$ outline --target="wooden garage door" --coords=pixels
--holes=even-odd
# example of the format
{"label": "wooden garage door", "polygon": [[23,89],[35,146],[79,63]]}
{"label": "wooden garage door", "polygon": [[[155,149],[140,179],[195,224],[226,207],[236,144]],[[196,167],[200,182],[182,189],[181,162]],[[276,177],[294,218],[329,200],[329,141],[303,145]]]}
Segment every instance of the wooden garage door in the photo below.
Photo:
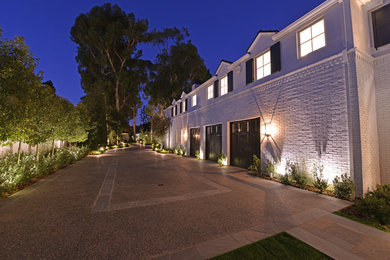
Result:
{"label": "wooden garage door", "polygon": [[190,156],[195,156],[197,152],[201,151],[200,150],[200,128],[191,128],[190,131]]}
{"label": "wooden garage door", "polygon": [[260,156],[260,118],[255,119],[233,122],[230,125],[230,164],[236,166],[244,168],[248,168],[252,163],[253,154],[254,155]]}
{"label": "wooden garage door", "polygon": [[219,124],[218,125],[208,126],[206,128],[206,159],[208,160],[217,161],[218,159],[218,155],[222,153],[222,126],[223,125]]}

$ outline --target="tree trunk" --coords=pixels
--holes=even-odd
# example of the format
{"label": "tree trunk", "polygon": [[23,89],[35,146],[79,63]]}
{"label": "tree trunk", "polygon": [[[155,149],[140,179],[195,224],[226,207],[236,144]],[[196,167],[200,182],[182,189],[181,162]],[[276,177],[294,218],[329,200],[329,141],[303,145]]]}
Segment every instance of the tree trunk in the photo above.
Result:
{"label": "tree trunk", "polygon": [[119,81],[117,78],[115,85],[115,94],[116,108],[119,113],[120,110],[119,94]]}
{"label": "tree trunk", "polygon": [[54,155],[54,150],[55,150],[54,146],[55,140],[52,140],[52,147],[51,156],[53,159]]}
{"label": "tree trunk", "polygon": [[107,138],[106,145],[109,145],[109,137],[108,139],[109,131],[108,121],[107,106],[106,95],[104,94],[103,93],[104,97],[104,106],[105,114],[106,126],[106,130]]}
{"label": "tree trunk", "polygon": [[137,107],[133,106],[133,130],[134,140],[136,140],[136,124],[135,120],[136,114],[136,108]]}
{"label": "tree trunk", "polygon": [[18,150],[18,154],[17,163],[19,166],[21,154],[21,141],[19,141]]}
{"label": "tree trunk", "polygon": [[37,144],[36,151],[36,160],[38,163],[39,159],[39,144]]}

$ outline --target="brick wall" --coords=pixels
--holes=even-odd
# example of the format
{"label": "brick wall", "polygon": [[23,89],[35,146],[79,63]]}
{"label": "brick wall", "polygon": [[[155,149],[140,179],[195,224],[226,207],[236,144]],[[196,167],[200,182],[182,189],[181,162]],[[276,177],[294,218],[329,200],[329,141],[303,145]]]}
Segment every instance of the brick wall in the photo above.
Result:
{"label": "brick wall", "polygon": [[354,51],[349,53],[349,57],[351,72],[351,90],[356,92],[357,97],[354,95],[355,103],[357,98],[358,103],[352,108],[353,112],[352,119],[355,124],[353,128],[359,127],[359,131],[354,131],[354,153],[355,167],[354,171],[355,175],[355,181],[358,187],[358,195],[362,195],[361,190],[364,194],[369,189],[375,188],[376,185],[380,183],[379,150],[377,127],[375,97],[374,64],[374,59],[358,51]]}
{"label": "brick wall", "polygon": [[381,174],[381,184],[390,183],[390,55],[385,55],[385,56],[377,58],[375,62],[375,74],[376,96],[377,122],[378,123],[379,147],[380,166]]}
{"label": "brick wall", "polygon": [[[279,78],[269,83],[259,85],[225,97],[221,97],[211,104],[201,107],[194,111],[172,118],[171,133],[182,128],[201,127],[201,150],[205,153],[205,125],[216,124],[222,124],[222,151],[229,156],[228,145],[228,122],[257,117],[261,117],[261,124],[271,123],[278,129],[272,139],[265,138],[262,143],[262,152],[263,158],[277,157],[283,161],[278,170],[283,171],[283,164],[287,159],[295,161],[305,160],[309,170],[316,161],[324,164],[326,176],[331,180],[337,175],[350,172],[349,134],[348,127],[345,69],[342,56],[339,55],[325,61]],[[170,147],[181,145],[170,138]],[[189,149],[189,139],[184,145]]]}

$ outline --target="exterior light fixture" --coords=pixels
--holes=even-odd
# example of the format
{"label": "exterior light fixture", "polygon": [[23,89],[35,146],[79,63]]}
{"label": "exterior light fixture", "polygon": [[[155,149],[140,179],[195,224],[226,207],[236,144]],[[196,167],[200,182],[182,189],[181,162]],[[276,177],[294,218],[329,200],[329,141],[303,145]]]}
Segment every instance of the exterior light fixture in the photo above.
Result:
{"label": "exterior light fixture", "polygon": [[269,122],[270,123],[266,123],[262,125],[261,131],[262,135],[263,135],[268,138],[274,136],[277,132],[276,126],[273,124]]}

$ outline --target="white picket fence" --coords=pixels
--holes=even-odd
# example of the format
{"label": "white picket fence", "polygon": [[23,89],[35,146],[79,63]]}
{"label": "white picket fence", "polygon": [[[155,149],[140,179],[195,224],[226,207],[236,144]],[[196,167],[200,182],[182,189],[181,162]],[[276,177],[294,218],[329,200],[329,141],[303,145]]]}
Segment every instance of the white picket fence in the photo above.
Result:
{"label": "white picket fence", "polygon": [[[0,158],[9,153],[17,153],[18,151],[18,147],[19,143],[7,144],[7,142],[3,143],[0,143]],[[36,151],[36,146],[31,146],[25,143],[21,143],[21,152],[24,153],[35,153]],[[44,151],[49,150],[53,147],[51,147],[52,143],[48,142],[49,143],[43,143],[39,145],[39,151]],[[64,146],[64,142],[62,141],[55,141],[55,146],[56,148],[60,148]]]}

